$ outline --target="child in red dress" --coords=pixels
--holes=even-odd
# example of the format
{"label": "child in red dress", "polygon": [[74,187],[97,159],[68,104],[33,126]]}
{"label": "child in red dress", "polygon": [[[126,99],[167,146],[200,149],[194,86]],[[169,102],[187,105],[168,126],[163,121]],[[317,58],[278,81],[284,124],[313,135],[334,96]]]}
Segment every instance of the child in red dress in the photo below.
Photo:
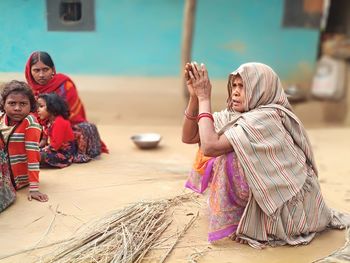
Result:
{"label": "child in red dress", "polygon": [[60,168],[66,167],[72,164],[76,148],[73,131],[69,120],[69,112],[67,104],[64,99],[59,96],[55,93],[50,93],[46,94],[42,94],[38,96],[38,108],[37,112],[40,119],[47,120],[46,124],[43,127],[44,131],[42,139],[40,143],[41,165],[44,166],[48,166]]}

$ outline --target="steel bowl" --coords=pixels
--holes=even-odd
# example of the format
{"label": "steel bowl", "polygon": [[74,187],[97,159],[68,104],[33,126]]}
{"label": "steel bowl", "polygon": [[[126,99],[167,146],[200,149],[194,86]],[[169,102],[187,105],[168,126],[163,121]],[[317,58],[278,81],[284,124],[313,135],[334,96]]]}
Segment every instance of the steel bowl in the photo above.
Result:
{"label": "steel bowl", "polygon": [[161,135],[156,133],[141,133],[143,134],[138,134],[131,136],[131,140],[135,143],[135,145],[141,149],[149,149],[156,148],[161,140]]}
{"label": "steel bowl", "polygon": [[299,86],[295,85],[290,85],[284,90],[287,97],[290,102],[300,102],[306,100],[306,94]]}

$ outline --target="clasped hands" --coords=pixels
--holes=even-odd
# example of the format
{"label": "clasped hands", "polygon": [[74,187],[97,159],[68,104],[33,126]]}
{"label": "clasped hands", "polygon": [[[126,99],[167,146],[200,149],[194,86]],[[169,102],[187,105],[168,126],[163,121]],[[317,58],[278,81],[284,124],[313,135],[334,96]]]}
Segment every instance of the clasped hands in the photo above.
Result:
{"label": "clasped hands", "polygon": [[205,100],[210,99],[211,93],[211,84],[208,76],[208,72],[204,64],[203,63],[199,65],[195,62],[191,62],[193,63],[186,63],[185,68],[185,73],[184,71],[187,86],[190,96],[199,98],[197,99],[200,100]]}

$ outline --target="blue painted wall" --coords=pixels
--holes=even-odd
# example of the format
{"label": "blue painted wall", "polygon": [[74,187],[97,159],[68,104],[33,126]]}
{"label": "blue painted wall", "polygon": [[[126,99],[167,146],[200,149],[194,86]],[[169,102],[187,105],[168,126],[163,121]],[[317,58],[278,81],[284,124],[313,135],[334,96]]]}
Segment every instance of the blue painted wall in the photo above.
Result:
{"label": "blue painted wall", "polygon": [[[0,72],[22,72],[28,56],[35,50],[46,50],[52,55],[58,71],[69,73],[86,74],[108,74],[130,76],[178,76],[180,72],[181,43],[184,0],[95,0],[96,14],[96,30],[91,32],[47,32],[46,11],[46,0],[0,0],[0,15]],[[197,0],[197,9],[195,25],[195,36],[193,46],[193,59],[206,63],[212,77],[226,77],[228,73],[241,63],[249,61],[260,61],[271,65],[283,77],[288,77],[291,73],[300,70],[300,67],[312,68],[315,62],[319,32],[307,29],[287,29],[282,27],[283,1],[279,0]]]}
{"label": "blue painted wall", "polygon": [[214,1],[206,0],[199,0],[197,8],[196,33],[193,52],[194,58],[200,60],[207,61],[208,66],[211,70],[212,75],[217,76],[226,76],[241,64],[246,62],[257,61],[265,63],[271,66],[284,78],[292,77],[293,74],[304,74],[302,71],[313,67],[316,59],[319,33],[318,31],[307,29],[283,28],[282,24],[284,1],[278,0],[231,0],[233,1],[219,0]]}

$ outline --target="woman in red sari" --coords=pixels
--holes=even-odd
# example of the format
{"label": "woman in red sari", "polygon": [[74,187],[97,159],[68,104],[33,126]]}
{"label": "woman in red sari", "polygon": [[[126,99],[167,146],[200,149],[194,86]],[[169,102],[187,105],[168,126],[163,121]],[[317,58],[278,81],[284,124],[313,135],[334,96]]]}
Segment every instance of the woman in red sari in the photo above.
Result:
{"label": "woman in red sari", "polygon": [[78,145],[78,152],[75,159],[75,162],[86,162],[101,154],[101,152],[108,153],[108,150],[106,146],[101,140],[97,129],[95,125],[88,122],[86,116],[85,110],[74,83],[66,74],[56,73],[55,66],[51,57],[47,52],[37,51],[32,53],[26,64],[25,72],[25,76],[28,83],[33,90],[36,97],[41,94],[54,92],[65,99],[68,105],[70,113],[69,119],[74,130]]}

